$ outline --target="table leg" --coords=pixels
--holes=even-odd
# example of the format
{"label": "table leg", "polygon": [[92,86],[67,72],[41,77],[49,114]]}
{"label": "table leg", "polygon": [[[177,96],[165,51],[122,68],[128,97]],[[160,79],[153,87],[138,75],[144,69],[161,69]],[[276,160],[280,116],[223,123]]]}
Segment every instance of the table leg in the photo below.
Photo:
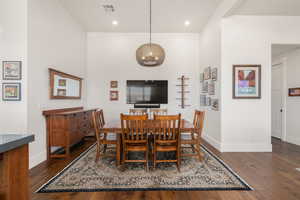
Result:
{"label": "table leg", "polygon": [[117,166],[120,166],[121,156],[121,135],[119,134],[117,134],[117,140],[116,155],[116,162]]}

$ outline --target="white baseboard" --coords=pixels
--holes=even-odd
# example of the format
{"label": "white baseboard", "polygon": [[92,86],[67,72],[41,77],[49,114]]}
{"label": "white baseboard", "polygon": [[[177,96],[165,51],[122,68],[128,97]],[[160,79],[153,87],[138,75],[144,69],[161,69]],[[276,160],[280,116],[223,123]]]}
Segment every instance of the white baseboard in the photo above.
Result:
{"label": "white baseboard", "polygon": [[272,144],[229,144],[224,143],[222,144],[221,145],[221,152],[272,152]]}
{"label": "white baseboard", "polygon": [[300,138],[293,138],[287,137],[285,141],[289,143],[295,144],[296,145],[300,145]]}
{"label": "white baseboard", "polygon": [[202,136],[204,140],[214,147],[215,148],[220,151],[221,151],[221,147],[220,142],[216,140],[208,135],[205,134],[205,132]]}
{"label": "white baseboard", "polygon": [[44,152],[41,152],[32,156],[30,156],[29,161],[29,169],[30,169],[36,166],[42,162],[46,160],[46,151],[42,151]]}

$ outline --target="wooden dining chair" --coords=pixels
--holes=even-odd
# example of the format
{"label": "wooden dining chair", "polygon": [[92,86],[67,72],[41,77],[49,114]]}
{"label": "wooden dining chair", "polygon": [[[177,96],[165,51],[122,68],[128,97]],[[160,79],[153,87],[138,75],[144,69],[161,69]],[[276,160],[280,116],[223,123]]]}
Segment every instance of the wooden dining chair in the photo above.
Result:
{"label": "wooden dining chair", "polygon": [[132,115],[143,115],[147,114],[147,109],[137,108],[133,108],[135,109],[129,109],[129,113]]}
{"label": "wooden dining chair", "polygon": [[[93,124],[97,141],[97,145],[96,156],[95,162],[97,162],[101,156],[105,156],[116,157],[116,155],[114,154],[107,154],[106,152],[108,144],[109,145],[114,147],[111,148],[117,148],[117,134],[115,133],[109,133],[105,132],[102,130],[105,123],[104,117],[103,110],[97,110],[92,113]],[[101,148],[103,145],[103,152],[101,152]]]}
{"label": "wooden dining chair", "polygon": [[[180,171],[180,132],[181,118],[181,114],[177,115],[154,115],[154,120],[155,120],[159,121],[157,125],[154,129],[154,134],[153,132],[154,140],[153,154],[153,158],[154,170],[156,167],[157,163],[168,162],[173,162],[177,164],[178,171]],[[176,152],[176,158],[171,160],[158,160],[157,157],[157,153],[160,152]]]}
{"label": "wooden dining chair", "polygon": [[155,117],[153,116],[155,115],[167,115],[168,110],[167,109],[155,108],[151,108],[149,112],[151,116]]}
{"label": "wooden dining chair", "polygon": [[182,153],[181,155],[182,157],[189,156],[194,157],[198,157],[199,161],[202,161],[203,157],[201,151],[201,136],[203,128],[205,113],[204,111],[200,111],[196,110],[194,114],[193,127],[193,131],[189,133],[181,133],[181,148],[182,152],[185,148],[192,149],[192,153]]}
{"label": "wooden dining chair", "polygon": [[[122,164],[127,163],[136,163],[140,162],[145,164],[145,168],[147,172],[148,170],[148,151],[149,153],[148,136],[146,128],[145,130],[145,125],[147,118],[148,120],[148,115],[127,115],[121,114],[121,123],[122,133],[123,153]],[[144,152],[144,159],[138,160],[132,160],[128,158],[129,151],[130,152]]]}

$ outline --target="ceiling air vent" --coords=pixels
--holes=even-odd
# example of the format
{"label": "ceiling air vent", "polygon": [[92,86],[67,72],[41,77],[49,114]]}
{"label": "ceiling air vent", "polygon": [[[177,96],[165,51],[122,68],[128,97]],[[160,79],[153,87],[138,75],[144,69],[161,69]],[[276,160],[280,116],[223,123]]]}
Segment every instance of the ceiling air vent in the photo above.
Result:
{"label": "ceiling air vent", "polygon": [[103,8],[105,12],[106,12],[110,13],[115,11],[115,9],[113,5],[102,5]]}

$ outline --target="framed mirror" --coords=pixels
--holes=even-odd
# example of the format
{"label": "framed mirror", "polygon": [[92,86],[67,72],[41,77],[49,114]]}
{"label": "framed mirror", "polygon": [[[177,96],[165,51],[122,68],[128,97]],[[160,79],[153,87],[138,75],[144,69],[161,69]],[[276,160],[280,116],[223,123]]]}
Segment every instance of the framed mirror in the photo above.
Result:
{"label": "framed mirror", "polygon": [[62,72],[56,70],[51,68],[49,68],[50,82],[50,99],[81,99],[82,82],[82,78],[75,76]]}

